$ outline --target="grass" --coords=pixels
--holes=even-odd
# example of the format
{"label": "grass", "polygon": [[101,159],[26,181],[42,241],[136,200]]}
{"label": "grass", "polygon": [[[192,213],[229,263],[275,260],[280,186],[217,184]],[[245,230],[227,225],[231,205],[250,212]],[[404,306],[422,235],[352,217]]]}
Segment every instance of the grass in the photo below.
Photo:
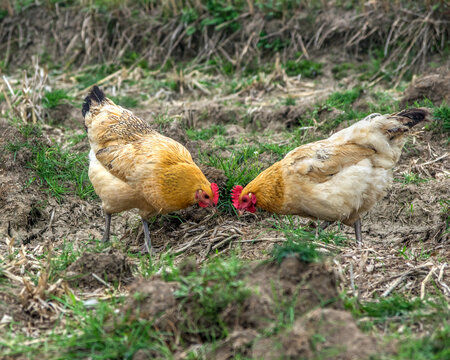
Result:
{"label": "grass", "polygon": [[222,259],[217,257],[209,262],[198,270],[184,276],[178,276],[173,273],[167,275],[167,280],[177,280],[180,286],[175,293],[176,298],[180,300],[180,308],[182,316],[184,316],[185,326],[182,330],[193,335],[198,335],[210,342],[226,337],[228,333],[227,327],[220,315],[227,307],[234,306],[240,306],[243,302],[250,294],[250,290],[245,287],[245,283],[240,279],[239,275],[245,263],[233,256],[227,259]]}
{"label": "grass", "polygon": [[219,199],[218,207],[228,212],[233,212],[234,207],[232,206],[229,194],[235,185],[240,185],[244,186],[256,177],[262,170],[262,166],[258,160],[258,151],[256,147],[252,146],[248,146],[234,152],[227,159],[214,155],[209,155],[205,153],[200,153],[200,162],[207,165],[223,170],[228,179],[226,188],[220,189],[221,193]]}
{"label": "grass", "polygon": [[450,325],[447,323],[442,326],[443,327],[438,329],[430,336],[426,336],[422,338],[413,338],[413,336],[406,340],[401,341],[396,354],[391,358],[395,360],[444,360],[450,358]]}
{"label": "grass", "polygon": [[47,109],[53,108],[59,105],[65,101],[66,100],[70,99],[69,95],[63,90],[61,89],[57,89],[52,91],[44,93],[43,102],[44,109],[45,108],[49,108]]}
{"label": "grass", "polygon": [[354,64],[346,62],[340,64],[332,66],[332,72],[333,76],[336,80],[340,80],[348,75],[349,70],[351,70],[355,68]]}
{"label": "grass", "polygon": [[[24,355],[31,358],[39,354],[45,354],[46,358],[57,359],[109,359],[113,358],[132,359],[136,351],[144,348],[152,357],[171,358],[173,350],[170,345],[175,334],[165,333],[158,330],[151,319],[144,321],[137,319],[130,319],[127,315],[117,311],[124,303],[125,297],[116,294],[103,301],[99,301],[93,309],[70,294],[61,298],[56,299],[69,315],[64,318],[64,330],[49,331],[44,342],[32,342],[26,345],[30,339],[19,333],[13,336],[12,332],[2,335],[0,342],[2,356]],[[234,256],[227,258],[216,258],[209,261],[200,268],[185,274],[181,274],[178,267],[173,266],[173,259],[166,258],[165,270],[162,276],[165,281],[176,282],[179,286],[174,294],[179,304],[180,324],[176,324],[179,330],[187,336],[199,336],[212,342],[228,336],[227,326],[221,318],[220,313],[230,306],[238,307],[252,293],[238,276],[246,264]],[[65,264],[69,247],[65,246],[57,258],[52,260],[52,264]],[[138,302],[141,294],[131,294]]]}
{"label": "grass", "polygon": [[88,177],[88,164],[87,153],[74,153],[67,150],[63,150],[60,145],[56,144],[49,147],[42,145],[32,148],[33,154],[33,159],[26,165],[38,175],[37,181],[43,186],[47,188],[49,193],[58,199],[65,195],[73,192],[82,199],[92,198],[96,195]]}
{"label": "grass", "polygon": [[437,123],[441,126],[443,131],[447,133],[450,132],[450,106],[444,103],[442,103],[439,107],[435,107],[433,111],[433,116]]}
{"label": "grass", "polygon": [[118,70],[118,67],[113,65],[94,65],[83,70],[85,71],[78,72],[75,76],[75,78],[78,83],[80,89],[84,89],[88,88],[92,86],[102,79]]}
{"label": "grass", "polygon": [[189,138],[193,140],[201,140],[203,141],[208,140],[214,136],[221,135],[225,135],[225,129],[223,125],[213,125],[213,126],[203,129],[188,129],[187,128],[186,133]]}
{"label": "grass", "polygon": [[396,182],[400,182],[404,184],[413,184],[417,185],[429,181],[429,179],[425,179],[419,176],[421,175],[414,173],[403,173],[402,175],[402,179],[395,179]]}
{"label": "grass", "polygon": [[287,75],[292,76],[296,76],[300,75],[309,78],[314,78],[322,74],[321,70],[323,65],[322,63],[316,62],[309,60],[304,60],[296,61],[290,60],[285,63],[284,67]]}
{"label": "grass", "polygon": [[278,262],[276,263],[281,263],[284,258],[291,256],[297,256],[301,261],[310,263],[311,262],[317,262],[321,257],[319,252],[317,252],[315,244],[303,238],[297,240],[296,237],[291,235],[282,245],[275,244],[271,256]]}
{"label": "grass", "polygon": [[28,180],[27,186],[30,186],[32,182],[37,181],[41,187],[51,195],[60,200],[63,195],[74,193],[82,199],[87,199],[96,197],[93,187],[88,178],[88,161],[87,152],[74,152],[56,143],[50,145],[42,141],[41,137],[41,131],[39,126],[28,125],[19,126],[19,130],[26,140],[22,141],[8,142],[5,147],[6,150],[14,153],[14,159],[16,158],[16,154],[23,149],[28,149],[31,153],[31,158],[26,162],[26,167],[34,171],[37,176]]}

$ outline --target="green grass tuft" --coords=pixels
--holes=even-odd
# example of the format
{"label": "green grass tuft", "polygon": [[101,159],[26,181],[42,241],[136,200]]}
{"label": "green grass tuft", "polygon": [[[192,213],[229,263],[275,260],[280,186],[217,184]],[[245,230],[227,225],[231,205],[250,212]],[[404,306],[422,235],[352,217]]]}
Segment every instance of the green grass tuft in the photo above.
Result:
{"label": "green grass tuft", "polygon": [[433,114],[434,118],[440,122],[441,122],[443,131],[446,132],[450,132],[450,106],[449,106],[444,103],[439,106],[441,107],[435,107]]}
{"label": "green grass tuft", "polygon": [[403,179],[395,179],[396,182],[400,182],[406,184],[414,184],[418,185],[418,184],[427,182],[430,179],[425,179],[419,176],[421,175],[414,173],[403,173],[402,175]]}
{"label": "green grass tuft", "polygon": [[210,127],[203,129],[188,129],[187,128],[186,133],[189,138],[193,140],[204,140],[202,141],[208,140],[212,137],[216,135],[224,135],[225,133],[225,128],[221,125],[214,125]]}
{"label": "green grass tuft", "polygon": [[259,153],[257,147],[250,146],[241,149],[235,152],[229,157],[225,159],[216,155],[208,155],[204,153],[200,153],[200,161],[204,164],[223,170],[228,179],[226,188],[221,189],[221,194],[218,206],[228,212],[233,211],[234,208],[231,203],[230,192],[235,185],[240,185],[245,186],[257,176],[263,169],[262,165],[259,163],[258,158]]}
{"label": "green grass tuft", "polygon": [[275,244],[271,254],[274,260],[280,263],[287,257],[292,256],[297,256],[301,261],[310,263],[311,262],[317,262],[321,258],[320,253],[317,252],[316,247],[308,238],[304,239],[296,239],[292,236],[288,236],[288,238],[282,245]]}
{"label": "green grass tuft", "polygon": [[40,185],[46,185],[50,194],[61,200],[62,195],[69,194],[74,191],[81,199],[94,198],[95,194],[93,187],[88,178],[88,162],[87,153],[75,153],[65,149],[63,150],[60,145],[55,144],[49,147],[40,143],[38,146],[31,148],[33,155],[32,160],[28,162],[27,167],[35,171],[39,177]]}
{"label": "green grass tuft", "polygon": [[185,326],[184,331],[193,335],[199,335],[209,341],[214,341],[225,337],[228,333],[227,327],[220,315],[221,312],[231,305],[240,305],[251,293],[249,289],[245,287],[245,282],[238,277],[244,263],[236,257],[232,256],[231,258],[227,259],[216,257],[205,265],[199,270],[184,276],[177,277],[172,274],[167,274],[167,280],[177,280],[181,286],[174,294],[181,301],[180,309],[184,317]]}
{"label": "green grass tuft", "polygon": [[299,60],[301,61],[288,60],[284,66],[287,75],[292,76],[296,76],[301,75],[308,78],[314,78],[322,74],[321,70],[324,64],[308,60]]}
{"label": "green grass tuft", "polygon": [[46,92],[43,98],[43,106],[46,108],[53,108],[61,104],[65,100],[70,99],[70,98],[65,91],[61,89],[57,89],[49,92]]}
{"label": "green grass tuft", "polygon": [[331,94],[326,101],[326,105],[329,107],[334,107],[341,110],[345,111],[349,109],[355,100],[358,99],[362,92],[362,88],[356,87],[350,90],[342,92],[336,92]]}

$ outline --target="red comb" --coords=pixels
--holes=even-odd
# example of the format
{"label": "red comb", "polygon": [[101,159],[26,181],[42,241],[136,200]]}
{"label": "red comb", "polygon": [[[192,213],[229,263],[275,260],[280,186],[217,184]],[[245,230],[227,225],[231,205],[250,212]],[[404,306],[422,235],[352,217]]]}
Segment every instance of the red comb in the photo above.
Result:
{"label": "red comb", "polygon": [[239,185],[237,185],[233,187],[231,194],[232,202],[233,206],[237,209],[239,209],[239,198],[241,193],[243,189],[243,187]]}
{"label": "red comb", "polygon": [[215,183],[211,183],[211,187],[213,194],[213,201],[215,205],[217,205],[219,197],[219,188],[217,184]]}

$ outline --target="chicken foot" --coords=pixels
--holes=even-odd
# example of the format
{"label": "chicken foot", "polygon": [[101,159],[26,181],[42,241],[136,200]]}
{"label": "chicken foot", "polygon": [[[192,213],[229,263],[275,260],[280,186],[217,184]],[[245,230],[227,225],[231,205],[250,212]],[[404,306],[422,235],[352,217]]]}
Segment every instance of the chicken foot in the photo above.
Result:
{"label": "chicken foot", "polygon": [[362,234],[361,225],[361,221],[359,218],[354,224],[355,233],[357,242],[360,246],[362,243]]}
{"label": "chicken foot", "polygon": [[151,253],[152,248],[151,243],[149,227],[148,223],[146,220],[142,219],[143,226],[144,232],[144,241],[145,243],[142,253]]}
{"label": "chicken foot", "polygon": [[105,231],[102,240],[104,242],[109,242],[110,236],[110,230],[111,218],[111,214],[105,213]]}
{"label": "chicken foot", "polygon": [[[362,239],[361,220],[359,219],[353,224],[354,228],[357,242],[360,246],[362,243]],[[327,229],[326,228],[334,223],[333,221],[324,221],[320,224],[320,228],[323,230]]]}

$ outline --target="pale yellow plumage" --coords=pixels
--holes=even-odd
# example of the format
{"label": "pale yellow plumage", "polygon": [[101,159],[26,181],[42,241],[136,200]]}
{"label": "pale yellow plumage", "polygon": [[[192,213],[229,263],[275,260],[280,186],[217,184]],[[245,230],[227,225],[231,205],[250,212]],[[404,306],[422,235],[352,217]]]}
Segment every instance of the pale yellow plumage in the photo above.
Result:
{"label": "pale yellow plumage", "polygon": [[271,166],[260,174],[241,191],[239,198],[241,209],[245,210],[247,205],[242,203],[243,197],[249,194],[256,197],[256,206],[268,211],[280,214],[291,214],[329,221],[340,221],[348,225],[354,225],[363,213],[370,209],[374,204],[386,194],[386,190],[392,179],[392,169],[399,159],[405,139],[403,135],[409,128],[429,115],[425,109],[410,109],[394,115],[375,115],[362,120],[324,140],[301,146],[288,153],[285,158]]}

